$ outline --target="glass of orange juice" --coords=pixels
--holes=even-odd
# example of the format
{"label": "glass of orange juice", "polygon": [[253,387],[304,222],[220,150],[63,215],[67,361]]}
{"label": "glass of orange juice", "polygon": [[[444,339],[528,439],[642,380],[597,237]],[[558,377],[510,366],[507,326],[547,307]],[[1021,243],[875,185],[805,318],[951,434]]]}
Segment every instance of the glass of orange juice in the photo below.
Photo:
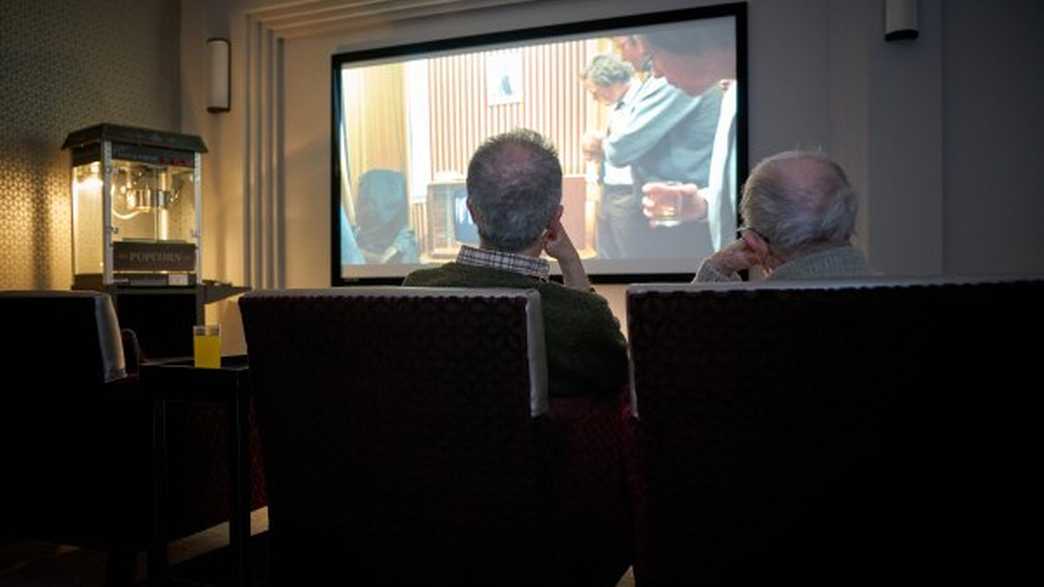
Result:
{"label": "glass of orange juice", "polygon": [[221,368],[221,342],[220,325],[215,324],[213,325],[199,325],[193,327],[194,343],[194,365],[198,368]]}

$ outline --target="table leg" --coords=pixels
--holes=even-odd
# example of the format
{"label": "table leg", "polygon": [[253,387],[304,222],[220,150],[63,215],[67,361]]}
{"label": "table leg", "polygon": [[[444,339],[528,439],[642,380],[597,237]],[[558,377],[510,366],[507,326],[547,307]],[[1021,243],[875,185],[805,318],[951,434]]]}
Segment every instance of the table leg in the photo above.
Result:
{"label": "table leg", "polygon": [[152,528],[153,532],[147,560],[147,571],[150,581],[155,582],[166,577],[168,569],[167,547],[169,506],[168,497],[168,487],[166,417],[166,400],[153,398],[153,404],[152,477],[153,481],[152,510]]}
{"label": "table leg", "polygon": [[230,517],[230,552],[234,569],[236,584],[243,586],[249,585],[250,579],[248,544],[250,533],[251,497],[249,475],[248,435],[249,431],[248,418],[249,394],[238,388],[233,395],[229,407],[229,470],[231,490]]}

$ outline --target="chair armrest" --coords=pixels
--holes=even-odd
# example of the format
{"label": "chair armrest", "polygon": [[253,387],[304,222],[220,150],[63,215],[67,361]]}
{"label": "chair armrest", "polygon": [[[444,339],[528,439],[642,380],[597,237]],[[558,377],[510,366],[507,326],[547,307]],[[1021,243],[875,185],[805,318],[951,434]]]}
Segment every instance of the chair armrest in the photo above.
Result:
{"label": "chair armrest", "polygon": [[142,362],[141,349],[136,333],[130,329],[125,328],[120,331],[124,353],[125,367],[128,375],[138,375],[141,362]]}
{"label": "chair armrest", "polygon": [[123,349],[126,376],[106,383],[103,387],[103,398],[108,401],[142,401],[144,398],[140,375],[140,367],[142,362],[141,349],[136,333],[131,329],[120,329],[121,340]]}

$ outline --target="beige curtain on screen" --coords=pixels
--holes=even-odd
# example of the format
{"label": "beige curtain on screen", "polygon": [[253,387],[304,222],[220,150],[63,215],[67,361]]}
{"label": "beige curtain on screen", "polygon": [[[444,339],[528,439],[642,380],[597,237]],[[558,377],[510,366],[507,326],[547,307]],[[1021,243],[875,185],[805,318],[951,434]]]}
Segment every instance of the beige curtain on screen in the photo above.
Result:
{"label": "beige curtain on screen", "polygon": [[397,170],[408,176],[405,139],[406,133],[404,82],[404,69],[400,63],[345,70],[344,96],[348,133],[348,161],[350,172],[351,202],[344,202],[353,220],[359,177],[366,171],[372,169],[386,169]]}

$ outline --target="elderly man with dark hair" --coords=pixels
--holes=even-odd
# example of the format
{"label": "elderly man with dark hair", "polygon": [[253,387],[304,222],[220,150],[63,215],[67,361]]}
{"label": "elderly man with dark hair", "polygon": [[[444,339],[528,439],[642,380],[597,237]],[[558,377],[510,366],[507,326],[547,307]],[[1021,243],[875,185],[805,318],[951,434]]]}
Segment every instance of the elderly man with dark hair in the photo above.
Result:
{"label": "elderly man with dark hair", "polygon": [[627,63],[621,61],[612,54],[600,54],[595,56],[580,75],[581,79],[585,82],[585,88],[599,101],[608,105],[615,105],[627,91],[634,74],[633,68]]}
{"label": "elderly man with dark hair", "polygon": [[[456,260],[437,268],[418,270],[407,276],[403,285],[433,287],[482,287],[536,289],[541,296],[545,328],[550,397],[617,394],[626,383],[628,375],[626,343],[605,299],[594,293],[576,250],[561,223],[562,170],[555,149],[538,134],[528,130],[517,130],[488,139],[473,155],[467,174],[467,206],[478,228],[481,247],[462,246]],[[550,263],[540,258],[542,251],[559,261],[565,285],[549,281]]]}
{"label": "elderly man with dark hair", "polygon": [[742,230],[742,237],[706,260],[698,271],[696,282],[739,280],[736,272],[757,266],[762,268],[770,280],[795,280],[858,277],[871,274],[863,253],[851,245],[858,208],[857,198],[840,166],[823,154],[814,152],[790,151],[770,157],[757,165],[746,182],[741,206],[746,225]]}

